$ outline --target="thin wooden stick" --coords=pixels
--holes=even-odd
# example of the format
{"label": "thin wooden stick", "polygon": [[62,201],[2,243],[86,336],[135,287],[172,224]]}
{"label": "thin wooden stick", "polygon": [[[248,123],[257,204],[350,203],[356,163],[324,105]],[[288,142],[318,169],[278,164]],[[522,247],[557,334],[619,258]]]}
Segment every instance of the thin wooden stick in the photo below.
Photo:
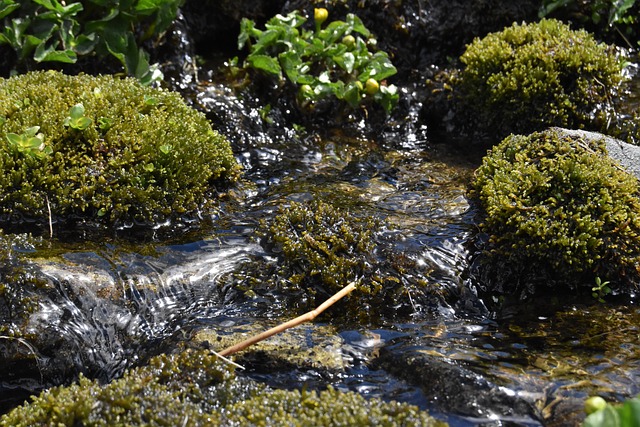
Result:
{"label": "thin wooden stick", "polygon": [[305,322],[311,321],[328,308],[342,298],[354,290],[356,286],[356,282],[351,282],[315,309],[302,315],[259,334],[253,336],[242,342],[227,348],[218,353],[222,356],[226,356],[242,350],[254,344],[281,332]]}
{"label": "thin wooden stick", "polygon": [[45,195],[46,203],[47,204],[49,224],[50,238],[54,237],[53,236],[53,232],[52,217],[51,209],[48,197],[49,196]]}

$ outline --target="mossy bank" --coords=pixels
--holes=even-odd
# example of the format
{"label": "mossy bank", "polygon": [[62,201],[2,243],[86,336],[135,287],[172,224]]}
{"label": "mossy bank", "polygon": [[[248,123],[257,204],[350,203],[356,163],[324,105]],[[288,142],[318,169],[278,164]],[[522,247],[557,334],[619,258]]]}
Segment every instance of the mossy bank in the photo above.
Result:
{"label": "mossy bank", "polygon": [[49,221],[62,223],[82,221],[113,226],[132,224],[153,225],[164,221],[177,219],[213,207],[220,193],[237,178],[238,168],[227,140],[212,129],[204,115],[190,108],[177,93],[142,86],[132,79],[121,79],[110,76],[66,75],[53,71],[28,73],[0,81],[0,149],[0,221],[5,225],[18,225],[28,221],[46,225]]}
{"label": "mossy bank", "polygon": [[207,350],[188,350],[176,355],[163,355],[152,358],[147,366],[128,371],[122,378],[105,385],[82,377],[77,384],[66,387],[56,387],[44,392],[38,397],[0,418],[0,426],[22,426],[45,425],[68,426],[125,426],[159,425],[188,426],[244,426],[249,425],[272,426],[337,426],[341,425],[360,426],[445,426],[414,406],[395,402],[383,402],[378,399],[367,400],[354,392],[340,392],[330,388],[325,391],[274,390],[249,380],[237,377],[231,369]]}

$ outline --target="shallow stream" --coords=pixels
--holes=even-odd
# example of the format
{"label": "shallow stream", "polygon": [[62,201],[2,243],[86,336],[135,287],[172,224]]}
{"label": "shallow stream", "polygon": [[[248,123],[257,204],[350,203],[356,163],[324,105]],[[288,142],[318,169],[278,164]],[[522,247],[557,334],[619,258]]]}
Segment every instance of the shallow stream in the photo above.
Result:
{"label": "shallow stream", "polygon": [[0,379],[0,390],[6,409],[42,386],[67,383],[81,373],[107,381],[157,353],[169,350],[186,341],[220,350],[225,336],[254,334],[295,315],[265,300],[242,297],[228,286],[227,275],[248,261],[262,258],[275,262],[259,243],[255,233],[260,221],[269,221],[282,203],[323,199],[349,212],[374,216],[385,222],[384,245],[414,261],[416,268],[405,275],[421,276],[440,298],[410,298],[411,313],[393,316],[393,306],[379,323],[360,324],[357,319],[333,321],[331,310],[314,322],[268,342],[275,347],[241,357],[246,375],[280,388],[323,388],[328,385],[373,396],[413,403],[455,426],[496,425],[575,425],[582,417],[582,400],[595,393],[615,401],[640,393],[640,308],[634,303],[533,301],[497,318],[477,294],[470,269],[477,218],[467,198],[467,185],[481,157],[464,143],[428,138],[412,119],[398,125],[375,142],[334,132],[299,139],[297,131],[270,123],[264,112],[247,106],[222,87],[210,84],[195,98],[198,105],[227,126],[237,157],[244,168],[244,182],[238,189],[237,200],[216,217],[203,219],[206,226],[187,231],[167,243],[153,234],[133,243],[124,229],[110,241],[69,243],[46,239],[28,254],[35,268],[48,284],[46,295],[29,322],[29,331],[48,347],[24,341],[2,342],[7,354],[38,355],[22,364],[17,356]]}

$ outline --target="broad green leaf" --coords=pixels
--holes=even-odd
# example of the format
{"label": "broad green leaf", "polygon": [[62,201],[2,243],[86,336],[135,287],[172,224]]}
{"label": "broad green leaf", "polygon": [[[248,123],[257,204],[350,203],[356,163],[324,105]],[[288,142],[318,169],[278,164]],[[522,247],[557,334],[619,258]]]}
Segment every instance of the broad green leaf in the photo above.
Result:
{"label": "broad green leaf", "polygon": [[15,3],[13,0],[9,1],[5,0],[1,2],[0,3],[0,19],[1,19],[7,16],[17,9],[20,8],[20,4]]}
{"label": "broad green leaf", "polygon": [[135,8],[136,12],[145,15],[149,15],[155,12],[161,8],[164,2],[166,4],[166,0],[139,0]]}
{"label": "broad green leaf", "polygon": [[352,30],[363,35],[366,38],[370,37],[371,35],[370,31],[365,27],[363,23],[359,17],[353,14],[348,14],[346,17],[346,22]]}
{"label": "broad green leaf", "polygon": [[333,57],[333,60],[343,69],[349,74],[353,71],[355,63],[355,56],[350,52],[346,52],[340,56]]}
{"label": "broad green leaf", "polygon": [[23,148],[31,149],[33,150],[35,149],[39,150],[43,143],[42,139],[37,137],[30,137],[32,138],[28,138],[23,141]]}
{"label": "broad green leaf", "polygon": [[350,82],[346,87],[343,94],[343,98],[352,108],[356,108],[360,104],[361,100],[361,94],[359,89],[355,82]]}
{"label": "broad green leaf", "polygon": [[24,138],[22,135],[20,135],[13,133],[8,133],[5,135],[10,144],[18,146],[20,146]]}
{"label": "broad green leaf", "polygon": [[618,410],[622,425],[626,427],[640,427],[640,398],[636,398],[626,401]]}
{"label": "broad green leaf", "polygon": [[266,55],[251,55],[246,58],[246,60],[251,67],[257,69],[264,71],[270,74],[280,76],[281,74],[281,69],[279,64],[276,59]]}
{"label": "broad green leaf", "polygon": [[69,111],[69,115],[72,119],[76,119],[81,117],[84,115],[85,109],[82,103],[78,103],[71,107]]}
{"label": "broad green leaf", "polygon": [[51,62],[74,63],[77,61],[77,54],[72,50],[56,50],[54,46],[46,47],[44,43],[40,43],[37,47],[34,53],[34,59],[38,62]]}
{"label": "broad green leaf", "polygon": [[27,128],[24,133],[24,135],[28,137],[32,137],[36,136],[39,130],[40,130],[40,126],[34,126]]}
{"label": "broad green leaf", "polygon": [[620,417],[618,413],[611,405],[608,405],[603,409],[595,412],[586,417],[583,424],[583,427],[624,427],[620,423]]}
{"label": "broad green leaf", "polygon": [[95,34],[96,33],[86,34],[82,34],[75,39],[72,44],[73,49],[77,54],[81,55],[85,55],[91,53],[94,49],[98,42],[98,39]]}
{"label": "broad green leaf", "polygon": [[298,83],[302,61],[300,57],[296,51],[290,50],[279,55],[279,58],[281,66],[289,80],[294,83]]}

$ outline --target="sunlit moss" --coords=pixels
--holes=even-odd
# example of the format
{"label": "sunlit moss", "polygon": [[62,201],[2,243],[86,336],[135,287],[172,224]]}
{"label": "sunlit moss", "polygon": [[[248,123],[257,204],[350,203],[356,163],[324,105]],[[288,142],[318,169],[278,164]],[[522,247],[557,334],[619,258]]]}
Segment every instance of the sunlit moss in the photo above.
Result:
{"label": "sunlit moss", "polygon": [[357,218],[326,203],[320,202],[305,204],[293,202],[289,206],[283,209],[268,226],[265,235],[265,245],[282,254],[283,260],[282,267],[291,284],[297,287],[303,283],[309,287],[309,291],[313,293],[313,284],[321,286],[325,293],[333,293],[362,276],[369,268],[367,264],[375,247],[373,236],[379,225],[372,217]]}
{"label": "sunlit moss", "polygon": [[582,30],[576,31],[557,20],[543,20],[533,24],[515,24],[500,32],[492,33],[481,39],[474,40],[460,58],[464,66],[456,83],[457,96],[466,114],[460,115],[462,120],[471,119],[474,125],[485,131],[504,136],[512,132],[527,133],[553,125],[577,128],[603,128],[602,120],[611,104],[611,98],[622,80],[622,62],[612,47],[597,42],[592,35]]}
{"label": "sunlit moss", "polygon": [[[580,137],[561,134],[559,130],[552,129],[528,136],[514,135],[506,138],[487,155],[478,169],[473,183],[474,195],[479,199],[485,215],[481,227],[489,236],[490,264],[506,271],[525,272],[537,278],[557,281],[567,286],[584,283],[592,287],[594,276],[604,277],[625,289],[639,278],[638,263],[640,259],[640,202],[638,198],[638,183],[635,177],[625,172],[606,155],[604,145],[591,145]],[[526,282],[526,276],[518,279]]]}
{"label": "sunlit moss", "polygon": [[235,426],[258,425],[267,426],[300,425],[329,426],[346,425],[360,426],[379,425],[387,426],[442,425],[414,406],[394,402],[383,402],[377,399],[366,400],[359,395],[351,392],[342,393],[331,389],[322,393],[272,390],[260,384],[236,377],[230,368],[208,351],[189,350],[173,356],[162,355],[153,358],[147,366],[128,371],[123,377],[105,385],[83,378],[71,386],[52,388],[0,418],[0,425],[13,427],[41,425],[72,426],[131,426],[154,425],[181,426]]}
{"label": "sunlit moss", "polygon": [[[34,219],[43,222],[81,218],[108,224],[137,223],[150,224],[192,213],[211,204],[219,190],[235,179],[238,169],[227,140],[212,129],[204,116],[187,106],[177,93],[141,86],[134,79],[120,79],[109,76],[68,76],[54,71],[29,73],[0,81],[0,180],[0,213],[4,221],[13,223]],[[11,135],[29,136],[30,129],[43,144],[39,147],[21,147],[11,142]],[[72,107],[80,103],[84,110],[81,115],[89,120],[68,123]]]}
{"label": "sunlit moss", "polygon": [[[375,322],[386,316],[396,319],[416,312],[417,307],[438,306],[448,297],[446,290],[437,284],[429,283],[428,272],[413,256],[397,252],[391,247],[384,245],[384,224],[372,216],[355,214],[350,209],[336,206],[324,201],[315,200],[308,202],[290,202],[280,208],[274,218],[262,222],[258,232],[261,237],[261,243],[270,257],[246,263],[229,276],[234,288],[266,308],[271,315],[282,314],[283,310],[306,311],[315,308],[331,296],[353,281],[357,289],[331,309],[329,315],[333,321],[346,321]],[[335,200],[342,200],[343,194],[336,193],[329,196]],[[266,301],[276,302],[269,305]]]}

